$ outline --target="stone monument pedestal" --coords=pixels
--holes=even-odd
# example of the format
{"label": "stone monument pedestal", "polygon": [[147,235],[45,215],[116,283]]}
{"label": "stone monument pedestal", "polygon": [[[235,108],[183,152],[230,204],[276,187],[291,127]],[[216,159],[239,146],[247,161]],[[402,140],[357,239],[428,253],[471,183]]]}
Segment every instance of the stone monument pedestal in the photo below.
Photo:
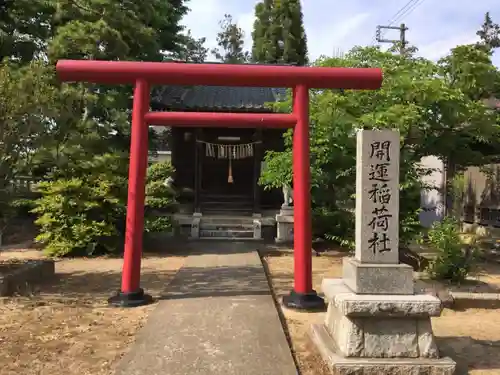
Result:
{"label": "stone monument pedestal", "polygon": [[343,281],[348,288],[353,292],[359,294],[414,294],[413,268],[409,265],[396,263],[397,264],[382,264],[362,263],[354,258],[346,258],[343,258]]}
{"label": "stone monument pedestal", "polygon": [[280,214],[276,215],[277,230],[277,234],[275,240],[276,243],[293,243],[294,214],[293,207],[283,204],[280,210]]}
{"label": "stone monument pedestal", "polygon": [[439,299],[431,295],[417,294],[398,295],[392,294],[357,294],[346,285],[343,279],[324,279],[322,286],[328,306],[324,324],[316,324],[311,327],[310,335],[324,360],[334,374],[357,375],[401,374],[416,375],[453,375],[455,368],[455,362],[449,358],[439,358],[439,353],[432,330],[430,318],[441,314],[441,304]]}

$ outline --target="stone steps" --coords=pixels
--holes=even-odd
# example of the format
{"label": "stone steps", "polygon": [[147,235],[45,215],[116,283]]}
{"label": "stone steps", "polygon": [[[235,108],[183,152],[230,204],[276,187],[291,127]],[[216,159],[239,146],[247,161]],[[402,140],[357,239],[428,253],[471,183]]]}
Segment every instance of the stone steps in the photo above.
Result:
{"label": "stone steps", "polygon": [[211,214],[234,214],[232,215],[241,214],[251,214],[253,210],[253,197],[242,195],[216,195],[212,194],[210,195],[203,195],[200,197],[201,203],[201,208],[204,213]]}
{"label": "stone steps", "polygon": [[199,225],[199,239],[210,239],[233,240],[248,240],[261,239],[255,235],[255,227],[254,219],[250,217],[238,218],[227,216],[229,217],[205,218],[201,217]]}
{"label": "stone steps", "polygon": [[220,223],[204,223],[202,220],[201,227],[202,229],[211,230],[226,230],[230,229],[239,230],[249,230],[253,231],[253,223]]}
{"label": "stone steps", "polygon": [[241,239],[253,239],[253,230],[240,230],[232,228],[228,228],[220,230],[216,230],[208,229],[201,227],[200,230],[200,238],[204,239],[205,238]]}

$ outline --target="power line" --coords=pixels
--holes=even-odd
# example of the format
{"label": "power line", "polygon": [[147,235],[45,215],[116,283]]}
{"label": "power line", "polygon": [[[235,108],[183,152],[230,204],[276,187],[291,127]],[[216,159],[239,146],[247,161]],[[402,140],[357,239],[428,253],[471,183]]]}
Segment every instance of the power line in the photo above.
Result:
{"label": "power line", "polygon": [[401,13],[408,9],[411,5],[416,4],[414,3],[420,0],[410,0],[401,8],[400,8],[398,12],[391,17],[387,23],[388,26],[392,26],[393,24],[397,22],[398,18],[398,15],[399,17]]}
{"label": "power line", "polygon": [[404,13],[400,14],[398,18],[392,22],[398,22],[402,20],[405,17],[412,13],[416,8],[422,4],[425,0],[417,0],[417,1],[412,7],[407,9]]}
{"label": "power line", "polygon": [[[412,5],[419,0],[409,0],[406,4],[395,13],[387,22],[387,26],[389,27],[393,25],[396,21],[398,16]],[[374,45],[377,40],[385,36],[385,31],[384,34],[378,34],[374,35],[372,40],[370,44]],[[378,28],[377,31],[379,30]]]}

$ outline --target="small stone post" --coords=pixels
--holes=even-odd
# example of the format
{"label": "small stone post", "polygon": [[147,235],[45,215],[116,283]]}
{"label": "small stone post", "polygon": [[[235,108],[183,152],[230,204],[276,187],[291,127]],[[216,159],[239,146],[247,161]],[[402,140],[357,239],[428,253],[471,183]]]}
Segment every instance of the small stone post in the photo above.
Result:
{"label": "small stone post", "polygon": [[323,279],[322,288],[329,305],[324,324],[312,325],[311,337],[334,374],[419,374],[452,375],[456,365],[450,358],[440,358],[432,330],[430,317],[441,315],[441,301],[434,296],[414,293],[413,269],[409,265],[399,263],[399,132],[390,130],[360,130],[357,134],[356,177],[356,190],[355,257],[343,259],[343,279]]}

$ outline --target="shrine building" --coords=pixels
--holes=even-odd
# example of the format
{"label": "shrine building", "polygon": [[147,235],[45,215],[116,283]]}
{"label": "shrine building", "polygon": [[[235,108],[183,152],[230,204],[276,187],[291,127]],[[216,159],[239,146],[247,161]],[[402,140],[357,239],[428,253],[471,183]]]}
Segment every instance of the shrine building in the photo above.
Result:
{"label": "shrine building", "polygon": [[[283,133],[287,130],[270,128],[240,128],[236,123],[234,128],[180,127],[171,127],[169,147],[171,162],[176,171],[172,182],[180,194],[179,200],[180,206],[179,212],[174,216],[183,233],[194,238],[279,239],[277,241],[290,240],[293,233],[293,210],[279,214],[284,199],[282,189],[264,189],[258,182],[263,164],[265,152],[269,150],[284,151]],[[274,88],[211,86],[164,86],[153,91],[152,100],[152,111],[223,112],[236,113],[240,112],[267,113],[273,112],[271,104],[286,98],[286,89]]]}

